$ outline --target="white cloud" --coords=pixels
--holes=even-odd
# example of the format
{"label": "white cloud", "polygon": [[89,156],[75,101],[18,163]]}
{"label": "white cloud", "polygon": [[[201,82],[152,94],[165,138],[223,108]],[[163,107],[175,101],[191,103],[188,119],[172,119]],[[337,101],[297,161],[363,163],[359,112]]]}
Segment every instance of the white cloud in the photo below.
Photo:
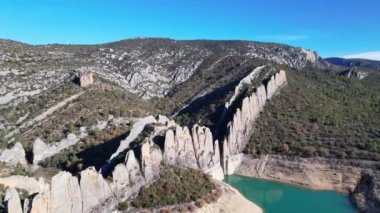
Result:
{"label": "white cloud", "polygon": [[366,52],[360,53],[349,55],[341,56],[344,58],[356,58],[367,59],[380,61],[380,51],[374,51],[370,52]]}
{"label": "white cloud", "polygon": [[272,41],[288,42],[292,41],[296,41],[305,40],[309,38],[305,35],[263,35],[258,37],[260,39]]}

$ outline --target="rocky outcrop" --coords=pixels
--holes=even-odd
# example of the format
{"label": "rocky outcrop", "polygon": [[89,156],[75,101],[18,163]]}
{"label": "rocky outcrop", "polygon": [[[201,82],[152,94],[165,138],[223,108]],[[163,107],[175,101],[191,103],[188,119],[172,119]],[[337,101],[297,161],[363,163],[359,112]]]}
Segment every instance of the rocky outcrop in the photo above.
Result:
{"label": "rocky outcrop", "polygon": [[[81,190],[79,187],[78,179],[67,172],[60,172],[52,178],[51,187],[50,197],[51,207],[51,212],[58,213],[63,212],[61,213],[68,212],[73,213],[78,212],[82,212],[82,197]],[[92,195],[96,197],[96,194]],[[34,208],[32,205],[32,209]],[[48,206],[50,205],[45,205]]]}
{"label": "rocky outcrop", "polygon": [[22,146],[21,143],[17,142],[13,147],[14,148],[8,149],[0,150],[0,161],[6,163],[7,165],[14,166],[21,165],[25,167],[27,164],[25,156],[25,151]]}
{"label": "rocky outcrop", "polygon": [[312,64],[316,63],[319,59],[319,57],[316,52],[315,52],[301,48],[301,50],[305,55],[306,53],[306,58],[307,62],[311,63]]}
{"label": "rocky outcrop", "polygon": [[305,187],[318,190],[332,190],[342,192],[352,192],[362,175],[363,168],[369,168],[371,165],[370,161],[355,165],[353,162],[334,159],[312,158],[289,157],[273,155],[267,155],[257,159],[253,159],[248,156],[243,156],[241,163],[234,173],[235,174],[266,179],[299,185]]}
{"label": "rocky outcrop", "polygon": [[176,124],[175,130],[171,129],[167,129],[165,136],[163,159],[166,164],[180,166],[188,168],[197,169],[210,173],[219,179],[223,179],[222,171],[220,165],[220,153],[218,141],[214,141],[210,129],[202,126],[194,125],[190,132],[187,127],[182,127]]}
{"label": "rocky outcrop", "polygon": [[149,124],[155,123],[157,122],[155,118],[152,116],[148,116],[137,120],[133,125],[132,129],[131,129],[129,134],[125,140],[122,140],[117,150],[110,158],[110,161],[120,153],[128,148],[130,143],[134,141],[140,134],[144,130],[145,126]]}
{"label": "rocky outcrop", "polygon": [[245,147],[246,146],[251,135],[254,127],[255,121],[261,111],[262,111],[266,101],[270,99],[287,83],[286,78],[285,71],[281,70],[267,80],[265,84],[260,85],[251,95],[244,98],[241,105],[241,108],[237,108],[237,109],[233,116],[232,121],[228,124],[225,138],[223,142],[223,151],[222,156],[223,168],[226,174],[232,174],[234,170],[239,163],[239,157],[232,158],[231,156],[237,155],[242,152]]}
{"label": "rocky outcrop", "polygon": [[235,87],[235,91],[234,94],[225,105],[227,109],[230,107],[237,98],[238,95],[241,94],[241,93],[247,85],[248,85],[252,86],[253,82],[264,68],[266,67],[264,66],[260,66],[255,69],[248,75],[240,81],[238,85]]}
{"label": "rocky outcrop", "polygon": [[37,194],[33,199],[32,203],[32,207],[30,211],[30,213],[49,213],[50,211],[50,209],[48,205],[49,203],[48,199],[47,201],[43,194]]}
{"label": "rocky outcrop", "polygon": [[47,186],[47,185],[46,181],[42,178],[38,180],[35,179],[35,178],[17,175],[13,176],[5,177],[0,177],[0,184],[6,186],[6,187],[22,189],[26,191],[30,194],[38,193],[42,193]]}
{"label": "rocky outcrop", "polygon": [[367,213],[373,213],[380,212],[380,174],[372,173],[374,172],[370,172],[363,175],[355,189],[350,195],[350,198],[360,212]]}
{"label": "rocky outcrop", "polygon": [[[93,167],[90,167],[80,173],[80,189],[83,201],[83,212],[90,212],[92,208],[102,203],[112,195],[111,189],[110,186],[105,179],[103,179],[102,175],[96,171]],[[80,211],[75,211],[78,212],[82,212]]]}
{"label": "rocky outcrop", "polygon": [[16,189],[14,188],[9,188],[6,192],[4,200],[5,202],[5,206],[6,212],[11,213],[23,213],[22,206],[21,208],[21,203],[19,195]]}
{"label": "rocky outcrop", "polygon": [[44,143],[41,139],[37,138],[34,143],[33,146],[33,164],[36,165],[41,161],[58,153],[62,150],[67,148],[77,143],[80,139],[79,137],[78,137],[74,134],[68,134],[66,138],[61,140],[60,142],[52,143],[48,144]]}
{"label": "rocky outcrop", "polygon": [[93,73],[80,73],[77,78],[78,78],[79,84],[82,87],[87,87],[93,84],[94,82]]}
{"label": "rocky outcrop", "polygon": [[160,170],[160,165],[163,158],[162,156],[162,152],[159,147],[155,144],[153,142],[149,141],[149,142],[144,143],[141,148],[141,165],[143,174],[147,182],[151,182],[155,176],[159,174]]}

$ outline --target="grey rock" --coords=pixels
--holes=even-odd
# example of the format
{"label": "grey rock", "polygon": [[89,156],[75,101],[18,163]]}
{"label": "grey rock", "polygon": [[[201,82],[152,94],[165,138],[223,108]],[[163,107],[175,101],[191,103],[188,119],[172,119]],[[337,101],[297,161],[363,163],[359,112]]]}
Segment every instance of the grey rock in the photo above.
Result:
{"label": "grey rock", "polygon": [[15,166],[20,165],[26,167],[27,165],[26,159],[25,156],[25,151],[22,146],[21,143],[17,142],[13,147],[14,148],[8,149],[0,150],[0,161],[5,163],[11,166]]}
{"label": "grey rock", "polygon": [[106,200],[111,197],[112,193],[110,185],[107,182],[102,176],[101,174],[96,171],[94,167],[90,167],[80,173],[81,178],[80,181],[80,189],[82,197],[83,203],[83,212],[86,213],[91,212],[92,209],[98,205],[102,204]]}
{"label": "grey rock", "polygon": [[[51,212],[58,213],[62,212],[63,213],[67,212],[73,213],[82,212],[82,197],[81,189],[79,186],[78,179],[67,172],[60,172],[52,178],[51,185]],[[49,206],[49,204],[47,205],[42,204],[41,201],[36,201],[42,209],[46,206]],[[86,194],[84,194],[83,196],[84,198]],[[83,204],[87,204],[84,201]]]}

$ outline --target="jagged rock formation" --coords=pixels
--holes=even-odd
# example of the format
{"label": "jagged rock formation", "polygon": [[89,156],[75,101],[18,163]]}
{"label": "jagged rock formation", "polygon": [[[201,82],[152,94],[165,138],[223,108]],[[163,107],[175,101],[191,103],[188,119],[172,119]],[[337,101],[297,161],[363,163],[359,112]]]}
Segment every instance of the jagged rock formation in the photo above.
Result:
{"label": "jagged rock formation", "polygon": [[[51,187],[50,197],[51,201],[51,212],[82,212],[82,198],[81,191],[79,187],[78,179],[67,172],[60,172],[52,178]],[[96,194],[92,195],[96,197]],[[45,205],[48,206],[50,205]]]}
{"label": "jagged rock formation", "polygon": [[[85,170],[81,172],[80,189],[83,201],[83,212],[90,212],[91,209],[96,206],[102,203],[112,195],[112,194],[110,186],[102,176],[101,174],[96,171],[93,167],[90,168]],[[80,211],[75,211],[78,212],[82,212]]]}
{"label": "jagged rock formation", "polygon": [[253,70],[249,75],[242,79],[239,83],[235,88],[235,90],[234,94],[230,99],[225,105],[226,109],[228,109],[233,103],[237,98],[237,97],[242,91],[246,85],[252,85],[252,83],[257,77],[263,69],[266,66],[260,66]]}
{"label": "jagged rock formation", "polygon": [[259,86],[256,91],[249,96],[244,98],[241,105],[241,108],[238,108],[233,116],[232,121],[228,124],[227,131],[225,138],[223,142],[223,156],[222,154],[223,167],[225,174],[232,174],[234,170],[239,163],[241,157],[230,157],[236,155],[242,152],[246,145],[252,133],[254,125],[254,121],[262,110],[267,100],[271,99],[276,92],[282,87],[286,84],[286,78],[285,71],[281,70],[274,75],[273,74],[266,83]]}
{"label": "jagged rock formation", "polygon": [[29,192],[29,194],[39,193],[44,191],[47,187],[47,184],[43,178],[38,179],[37,181],[35,178],[23,176],[16,175],[14,176],[4,177],[0,177],[0,184],[12,188],[17,188],[25,190]]}
{"label": "jagged rock formation", "polygon": [[[159,173],[161,163],[202,170],[217,179],[223,179],[224,175],[222,165],[224,166],[224,172],[228,173],[233,162],[239,162],[233,160],[245,145],[245,139],[250,134],[255,120],[268,98],[273,96],[286,82],[285,71],[280,71],[270,78],[266,85],[262,85],[251,95],[243,99],[241,109],[237,109],[229,126],[227,135],[223,145],[222,153],[220,153],[219,142],[214,139],[210,129],[204,126],[194,125],[190,130],[186,127],[182,127],[162,115],[158,117],[158,121],[152,116],[139,119],[135,122],[127,138],[121,142],[117,150],[112,156],[108,165],[112,170],[112,183],[103,178],[102,174],[90,167],[80,173],[80,179],[66,172],[60,172],[52,178],[51,185],[45,183],[43,179],[38,181],[32,178],[20,177],[11,177],[6,180],[0,178],[0,182],[7,186],[15,186],[37,194],[32,201],[31,212],[82,212],[86,213],[91,211],[106,212],[112,210],[118,201],[127,199],[139,190],[141,186],[151,183]],[[79,140],[75,135],[68,136],[69,140],[59,144],[47,145],[37,140],[34,147],[34,159],[36,163],[53,152],[58,152],[70,145],[70,141]],[[149,129],[149,135],[130,148],[130,144],[143,134],[146,129]],[[124,162],[114,165],[110,162],[126,153]],[[24,181],[24,184],[17,185],[17,181]],[[108,206],[100,206],[104,202],[108,202]]]}
{"label": "jagged rock formation", "polygon": [[48,144],[44,143],[41,139],[37,138],[34,143],[33,146],[33,164],[36,165],[41,161],[58,153],[62,150],[77,143],[78,142],[80,138],[78,137],[74,134],[68,134],[66,138],[61,140],[60,142],[52,143]]}
{"label": "jagged rock formation", "polygon": [[356,187],[354,191],[350,194],[350,198],[351,200],[356,206],[360,212],[371,213],[380,212],[380,174],[378,174],[370,172],[363,175]]}
{"label": "jagged rock formation", "polygon": [[[36,194],[33,199],[30,212],[45,212],[49,213],[64,212],[70,212],[74,213],[83,212],[91,212],[92,209],[112,196],[111,188],[109,184],[101,175],[92,168],[89,168],[81,172],[80,184],[78,178],[67,172],[60,172],[52,178],[50,185],[43,182],[43,180],[38,181],[33,178],[31,178],[20,176],[14,176],[8,177],[8,181],[0,180],[2,184],[8,187],[14,187],[26,190],[30,194]],[[16,198],[12,194],[11,199]],[[20,205],[20,210],[21,208],[21,202]],[[21,184],[16,184],[21,182]]]}
{"label": "jagged rock formation", "polygon": [[8,213],[23,213],[22,206],[21,208],[21,203],[19,195],[16,189],[15,188],[11,188],[6,191],[5,200],[4,198],[5,203],[5,207]]}
{"label": "jagged rock formation", "polygon": [[151,124],[157,122],[155,118],[152,116],[147,116],[147,117],[139,119],[134,123],[132,129],[131,129],[129,134],[125,140],[122,140],[117,150],[110,158],[111,161],[114,158],[121,152],[128,148],[131,142],[133,142],[140,134],[144,129],[147,124]]}
{"label": "jagged rock formation", "polygon": [[181,127],[177,125],[174,131],[170,129],[166,132],[164,147],[164,162],[170,165],[177,165],[189,168],[199,169],[214,176],[217,179],[223,179],[223,172],[220,166],[220,153],[218,141],[213,142],[213,137],[209,128],[195,125],[190,132],[187,127]]}
{"label": "jagged rock formation", "polygon": [[5,163],[11,166],[14,166],[21,165],[25,167],[27,164],[25,157],[25,151],[22,146],[21,143],[17,143],[12,147],[14,148],[8,149],[0,150],[0,161]]}
{"label": "jagged rock formation", "polygon": [[338,73],[338,75],[340,75],[347,76],[348,78],[352,77],[357,78],[360,80],[361,80],[368,76],[369,73],[364,71],[361,71],[356,67],[352,68],[348,69],[350,70],[345,70]]}

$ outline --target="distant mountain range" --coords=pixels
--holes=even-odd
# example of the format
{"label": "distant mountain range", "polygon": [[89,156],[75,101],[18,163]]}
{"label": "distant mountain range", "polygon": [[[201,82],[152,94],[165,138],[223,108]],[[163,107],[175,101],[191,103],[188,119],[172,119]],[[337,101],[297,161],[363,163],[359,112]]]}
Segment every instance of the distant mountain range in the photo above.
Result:
{"label": "distant mountain range", "polygon": [[371,60],[363,59],[347,59],[335,57],[330,57],[332,58],[325,58],[324,60],[332,64],[340,66],[349,67],[351,68],[356,67],[365,68],[377,71],[380,71],[380,61]]}

